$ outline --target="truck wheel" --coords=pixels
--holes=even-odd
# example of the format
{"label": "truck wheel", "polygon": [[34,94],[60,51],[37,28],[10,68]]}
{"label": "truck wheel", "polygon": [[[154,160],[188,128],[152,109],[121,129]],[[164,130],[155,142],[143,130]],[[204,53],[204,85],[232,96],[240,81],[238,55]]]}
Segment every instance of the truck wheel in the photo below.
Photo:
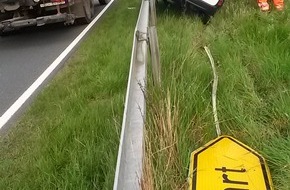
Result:
{"label": "truck wheel", "polygon": [[80,20],[81,23],[86,24],[90,23],[94,17],[94,7],[93,0],[83,0],[83,7],[85,16],[82,18]]}
{"label": "truck wheel", "polygon": [[105,5],[109,3],[110,0],[99,0],[99,2],[101,5]]}

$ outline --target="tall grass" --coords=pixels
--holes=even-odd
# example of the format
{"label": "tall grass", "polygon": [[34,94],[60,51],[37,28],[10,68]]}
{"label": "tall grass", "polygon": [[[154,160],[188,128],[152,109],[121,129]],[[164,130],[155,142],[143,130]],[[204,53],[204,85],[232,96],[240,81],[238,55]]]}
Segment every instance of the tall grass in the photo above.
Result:
{"label": "tall grass", "polygon": [[160,44],[162,65],[162,88],[158,89],[150,85],[147,94],[148,103],[146,133],[146,152],[144,184],[148,185],[143,189],[186,189],[190,153],[216,136],[211,105],[211,86],[213,77],[209,61],[203,49],[205,45],[209,47],[218,66],[219,83],[218,92],[218,111],[222,133],[231,135],[260,152],[267,159],[273,178],[275,189],[284,190],[290,190],[290,125],[289,121],[290,109],[290,52],[290,41],[289,8],[282,12],[273,11],[268,14],[259,12],[255,6],[255,2],[249,0],[243,1],[226,1],[224,6],[211,21],[207,26],[203,25],[200,19],[194,15],[181,13],[172,6],[166,7],[161,1],[158,6],[158,31]]}
{"label": "tall grass", "polygon": [[[140,2],[136,0],[131,1],[119,0],[92,31],[64,68],[38,97],[29,110],[16,126],[9,130],[5,136],[1,136],[0,145],[0,189],[26,189],[30,190],[51,189],[112,189],[119,142],[119,134],[121,126],[124,100],[126,90],[134,28],[138,15]],[[128,7],[136,7],[136,9],[128,9]]]}

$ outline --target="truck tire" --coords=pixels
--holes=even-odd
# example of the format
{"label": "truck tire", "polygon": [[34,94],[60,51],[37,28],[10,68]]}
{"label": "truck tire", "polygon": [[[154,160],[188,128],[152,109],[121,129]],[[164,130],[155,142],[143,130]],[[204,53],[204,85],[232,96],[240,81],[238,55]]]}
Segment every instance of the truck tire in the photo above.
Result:
{"label": "truck tire", "polygon": [[95,14],[93,0],[83,0],[83,1],[84,17],[79,19],[80,23],[82,24],[86,24],[90,23],[93,19]]}
{"label": "truck tire", "polygon": [[110,0],[99,0],[99,2],[101,5],[105,5],[109,3]]}

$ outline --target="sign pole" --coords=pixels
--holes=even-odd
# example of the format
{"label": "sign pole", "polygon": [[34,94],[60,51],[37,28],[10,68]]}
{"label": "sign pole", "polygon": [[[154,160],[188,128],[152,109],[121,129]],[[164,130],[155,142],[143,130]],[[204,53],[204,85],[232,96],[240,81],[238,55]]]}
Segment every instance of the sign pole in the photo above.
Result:
{"label": "sign pole", "polygon": [[216,100],[217,95],[218,77],[213,58],[208,47],[204,47],[205,50],[210,60],[214,76],[212,94],[212,100],[214,120],[217,134],[217,138],[211,141],[204,146],[194,151],[191,155],[189,173],[189,190],[274,190],[269,169],[264,158],[254,150],[241,142],[232,137],[221,134],[217,112]]}

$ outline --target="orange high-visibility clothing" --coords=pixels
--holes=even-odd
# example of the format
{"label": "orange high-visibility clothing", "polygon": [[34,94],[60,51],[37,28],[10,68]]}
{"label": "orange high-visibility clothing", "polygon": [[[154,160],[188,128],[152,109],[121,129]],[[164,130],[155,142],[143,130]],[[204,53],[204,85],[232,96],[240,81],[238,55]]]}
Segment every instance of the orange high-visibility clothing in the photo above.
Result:
{"label": "orange high-visibility clothing", "polygon": [[[284,0],[273,0],[273,2],[275,6],[278,5],[283,5],[284,4]],[[258,3],[267,2],[267,0],[258,0]]]}

